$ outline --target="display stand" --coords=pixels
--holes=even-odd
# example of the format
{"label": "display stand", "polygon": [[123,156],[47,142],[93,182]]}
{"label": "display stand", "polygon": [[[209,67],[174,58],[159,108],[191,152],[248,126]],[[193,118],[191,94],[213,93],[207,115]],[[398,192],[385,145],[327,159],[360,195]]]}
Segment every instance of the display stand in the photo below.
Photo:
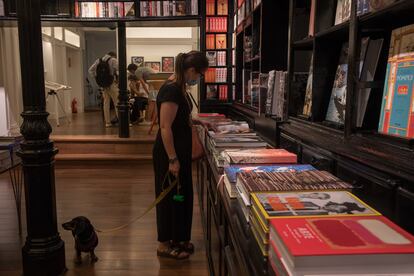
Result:
{"label": "display stand", "polygon": [[48,81],[45,81],[45,88],[48,90],[46,98],[48,100],[49,96],[53,96],[55,100],[55,104],[54,105],[56,122],[57,126],[60,126],[59,117],[59,108],[58,106],[59,104],[64,114],[64,118],[68,121],[69,125],[71,122],[70,118],[68,117],[63,105],[62,104],[59,97],[58,93],[62,91],[62,92],[73,89],[71,87],[61,84]]}

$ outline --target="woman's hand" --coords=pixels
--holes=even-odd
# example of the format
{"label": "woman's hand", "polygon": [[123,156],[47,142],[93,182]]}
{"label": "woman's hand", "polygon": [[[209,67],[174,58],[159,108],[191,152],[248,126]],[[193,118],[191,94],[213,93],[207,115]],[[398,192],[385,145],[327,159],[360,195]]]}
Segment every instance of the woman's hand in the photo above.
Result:
{"label": "woman's hand", "polygon": [[174,177],[178,177],[180,168],[180,164],[178,160],[178,159],[173,162],[174,163],[169,163],[169,171]]}

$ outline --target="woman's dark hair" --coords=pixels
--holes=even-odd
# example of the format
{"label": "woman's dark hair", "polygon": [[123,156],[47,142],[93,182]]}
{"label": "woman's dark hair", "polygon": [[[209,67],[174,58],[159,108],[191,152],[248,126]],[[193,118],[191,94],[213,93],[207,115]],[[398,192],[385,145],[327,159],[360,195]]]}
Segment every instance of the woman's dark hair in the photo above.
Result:
{"label": "woman's dark hair", "polygon": [[138,67],[136,64],[132,63],[128,65],[127,70],[130,71],[136,71]]}
{"label": "woman's dark hair", "polygon": [[208,68],[209,64],[208,65],[208,60],[205,54],[199,51],[191,51],[187,53],[181,53],[176,57],[175,66],[175,75],[176,81],[175,79],[176,84],[180,87],[184,94],[185,92],[185,74],[184,76],[186,70],[193,67],[197,73],[201,73]]}

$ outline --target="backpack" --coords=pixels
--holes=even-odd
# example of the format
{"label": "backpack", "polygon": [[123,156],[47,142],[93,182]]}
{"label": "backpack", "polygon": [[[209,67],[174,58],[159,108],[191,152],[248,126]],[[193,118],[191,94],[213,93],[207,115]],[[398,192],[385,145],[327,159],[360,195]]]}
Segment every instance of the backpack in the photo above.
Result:
{"label": "backpack", "polygon": [[100,87],[105,88],[110,87],[114,80],[114,76],[110,74],[109,60],[112,58],[108,58],[105,62],[102,58],[100,58],[96,70],[96,82]]}

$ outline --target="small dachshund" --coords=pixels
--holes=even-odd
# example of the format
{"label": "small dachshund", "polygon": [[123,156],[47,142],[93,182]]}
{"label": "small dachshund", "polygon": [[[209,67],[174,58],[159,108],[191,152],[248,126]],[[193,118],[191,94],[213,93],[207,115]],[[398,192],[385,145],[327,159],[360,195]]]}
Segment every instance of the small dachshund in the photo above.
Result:
{"label": "small dachshund", "polygon": [[91,263],[95,263],[98,259],[94,252],[94,250],[98,244],[98,237],[95,231],[93,226],[87,218],[83,216],[78,216],[68,222],[62,224],[62,227],[66,230],[70,230],[75,240],[76,259],[76,263],[80,264],[82,261],[81,252],[89,252],[90,254]]}

